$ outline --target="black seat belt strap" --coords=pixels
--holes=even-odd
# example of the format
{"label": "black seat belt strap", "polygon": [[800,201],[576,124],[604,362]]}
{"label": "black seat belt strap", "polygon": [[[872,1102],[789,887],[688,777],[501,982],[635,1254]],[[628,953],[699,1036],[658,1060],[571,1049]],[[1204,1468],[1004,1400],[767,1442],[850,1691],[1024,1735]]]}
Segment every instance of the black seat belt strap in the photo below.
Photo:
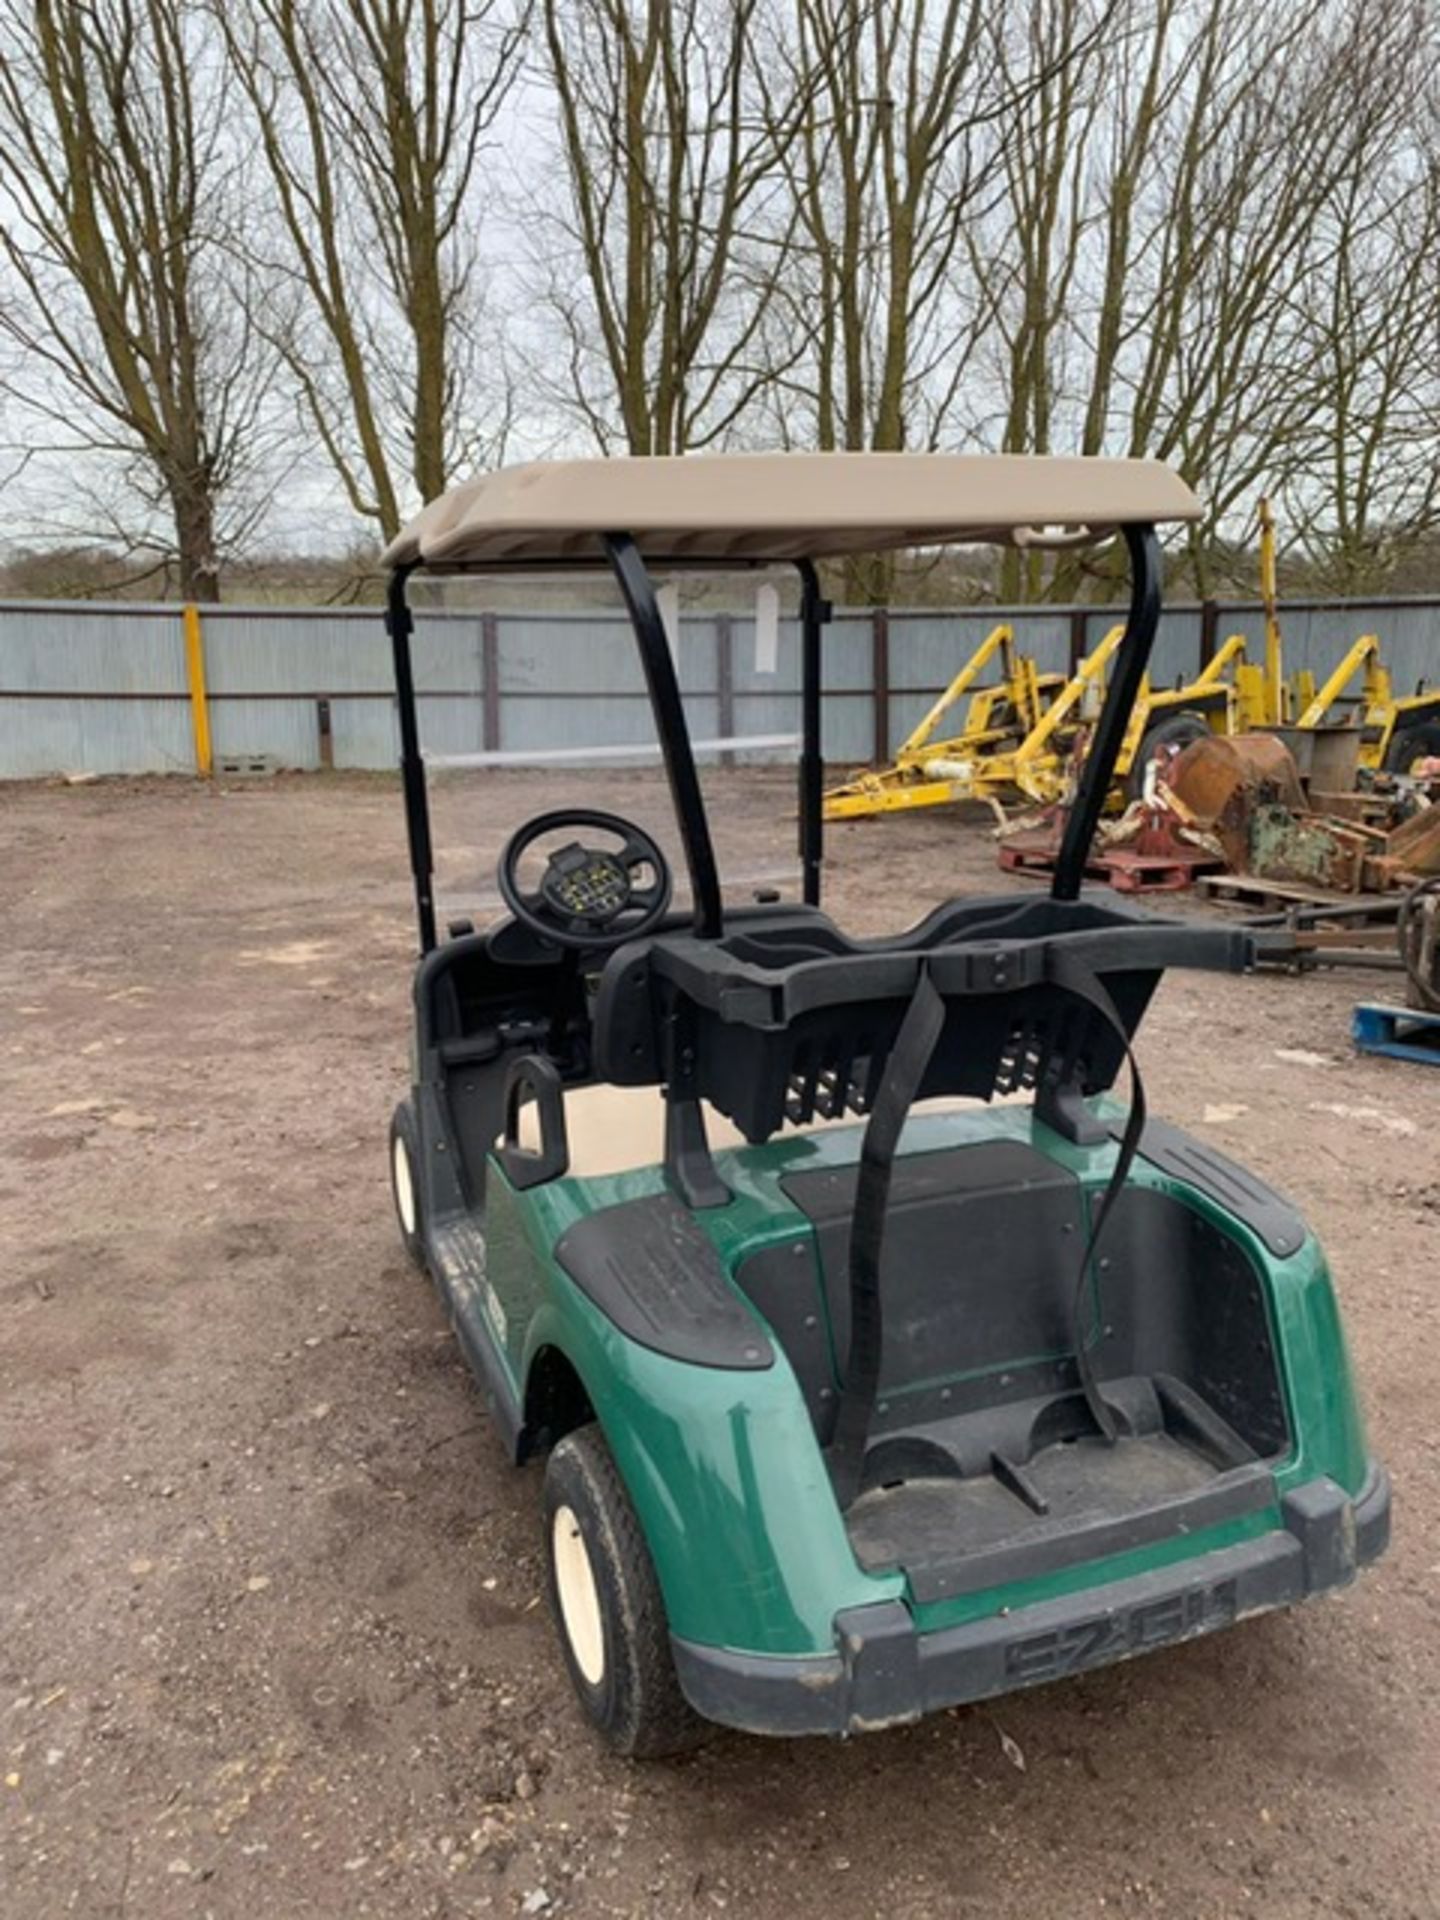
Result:
{"label": "black seat belt strap", "polygon": [[879,1383],[883,1351],[883,1318],[880,1276],[892,1168],[904,1122],[917,1095],[945,1022],[945,1003],[922,962],[919,979],[890,1052],[863,1137],[849,1245],[848,1274],[850,1313],[849,1345],[829,1461],[833,1487],[842,1512],[853,1502],[861,1487],[870,1423]]}
{"label": "black seat belt strap", "polygon": [[1105,1439],[1112,1444],[1120,1437],[1117,1415],[1102,1394],[1085,1334],[1085,1306],[1094,1264],[1104,1233],[1129,1174],[1143,1134],[1147,1116],[1143,1084],[1126,1027],[1106,986],[1090,968],[1065,953],[1062,948],[1051,948],[1047,972],[1052,983],[1093,1010],[1118,1039],[1127,1064],[1131,1086],[1131,1102],[1112,1174],[1098,1203],[1091,1211],[1090,1231],[1081,1257],[1071,1309],[1071,1331],[1080,1385],[1091,1415]]}
{"label": "black seat belt strap", "polygon": [[[861,1491],[870,1426],[883,1360],[883,1315],[880,1276],[893,1163],[906,1117],[918,1094],[945,1023],[945,1002],[924,966],[887,1062],[863,1138],[849,1246],[848,1273],[850,1336],[836,1422],[827,1457],[840,1510],[845,1511]],[[1120,1043],[1129,1071],[1132,1100],[1112,1173],[1090,1216],[1090,1230],[1082,1253],[1071,1306],[1072,1339],[1079,1382],[1092,1418],[1103,1437],[1113,1444],[1120,1436],[1120,1421],[1101,1391],[1086,1336],[1085,1317],[1094,1262],[1139,1148],[1147,1117],[1144,1088],[1126,1027],[1106,986],[1091,968],[1052,947],[1047,970],[1051,984],[1095,1013]]]}

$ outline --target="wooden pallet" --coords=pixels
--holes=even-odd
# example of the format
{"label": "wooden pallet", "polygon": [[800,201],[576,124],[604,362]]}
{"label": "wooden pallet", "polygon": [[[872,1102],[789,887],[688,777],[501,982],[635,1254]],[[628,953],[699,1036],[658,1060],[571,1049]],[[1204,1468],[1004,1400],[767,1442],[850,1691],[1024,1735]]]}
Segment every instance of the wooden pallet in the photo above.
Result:
{"label": "wooden pallet", "polygon": [[1107,850],[1096,857],[1096,864],[1114,890],[1124,892],[1181,891],[1188,889],[1220,864],[1214,857],[1198,849],[1175,848],[1170,854],[1150,853],[1121,847]]}
{"label": "wooden pallet", "polygon": [[1355,1006],[1352,1018],[1352,1036],[1358,1051],[1440,1067],[1440,1014],[1379,1003],[1362,1003]]}
{"label": "wooden pallet", "polygon": [[1290,905],[1329,906],[1355,902],[1358,896],[1353,893],[1325,892],[1288,883],[1259,879],[1252,875],[1223,873],[1201,876],[1196,883],[1197,891],[1204,897],[1218,902],[1259,909],[1269,906],[1285,907]]}
{"label": "wooden pallet", "polygon": [[[1194,884],[1198,870],[1212,868],[1219,863],[1201,850],[1177,849],[1172,853],[1152,854],[1117,848],[1090,853],[1082,870],[1085,878],[1107,882],[1115,890],[1126,893],[1186,890]],[[1022,837],[997,845],[997,860],[1002,870],[1037,877],[1049,876],[1056,864],[1058,848],[1052,837],[1028,842]]]}

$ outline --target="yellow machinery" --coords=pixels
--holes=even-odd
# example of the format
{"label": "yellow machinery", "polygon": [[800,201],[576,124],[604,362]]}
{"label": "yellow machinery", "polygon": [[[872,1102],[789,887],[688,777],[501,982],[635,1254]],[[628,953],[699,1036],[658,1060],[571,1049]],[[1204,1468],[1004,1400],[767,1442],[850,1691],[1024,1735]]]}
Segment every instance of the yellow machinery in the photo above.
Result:
{"label": "yellow machinery", "polygon": [[[1125,630],[1113,626],[1071,676],[1038,673],[1034,659],[1018,651],[1011,627],[995,626],[899,750],[890,767],[862,773],[825,794],[825,818],[841,820],[970,800],[988,803],[1004,823],[1006,803],[1048,805],[1064,798],[1073,748],[1103,698],[1107,670]],[[1236,694],[1228,670],[1244,653],[1244,638],[1234,635],[1196,679],[1177,689],[1155,691],[1146,680],[1135,704],[1116,768],[1117,781],[1123,783],[1163,739],[1181,746],[1207,730],[1232,732],[1237,724]],[[942,719],[968,694],[962,731],[943,740],[934,738]],[[999,684],[976,687],[977,680],[998,654],[1003,675]]]}
{"label": "yellow machinery", "polygon": [[[1330,713],[1344,700],[1349,720],[1363,729],[1359,758],[1362,766],[1407,774],[1418,760],[1440,756],[1440,692],[1422,692],[1406,698],[1395,698],[1391,677],[1380,657],[1380,642],[1374,634],[1359,637],[1324,683],[1316,688],[1311,673],[1297,674],[1292,690],[1299,711],[1295,724],[1302,728],[1321,728],[1332,723]],[[1346,700],[1346,691],[1358,673],[1361,677],[1359,696]]]}
{"label": "yellow machinery", "polygon": [[[1279,617],[1274,516],[1267,498],[1260,501],[1260,572],[1265,621],[1265,665],[1237,664],[1235,678],[1240,725],[1245,731],[1288,726],[1308,731],[1349,723],[1363,729],[1358,762],[1365,767],[1406,773],[1418,759],[1440,755],[1440,692],[1432,691],[1397,699],[1375,634],[1358,637],[1323,683],[1307,668],[1286,679]],[[1347,692],[1360,675],[1359,695]]]}
{"label": "yellow machinery", "polygon": [[1263,666],[1239,658],[1236,663],[1235,680],[1240,728],[1246,732],[1291,724],[1299,690],[1284,678],[1283,643],[1279,621],[1274,517],[1267,497],[1260,500],[1260,577],[1265,630],[1265,654]]}
{"label": "yellow machinery", "polygon": [[[1029,775],[1030,763],[1042,752],[1062,714],[1049,719],[1049,709],[1068,691],[1072,708],[1085,689],[1061,674],[1040,674],[1032,657],[1018,653],[1010,625],[994,626],[901,747],[892,766],[863,774],[824,795],[824,814],[827,819],[844,819],[945,803],[966,798],[993,800],[997,793],[1015,791]],[[941,721],[968,693],[969,700],[961,733],[937,742],[933,739]],[[975,683],[998,655],[1002,666],[1000,683],[977,688]]]}
{"label": "yellow machinery", "polygon": [[[824,795],[824,816],[837,821],[972,800],[989,804],[1004,825],[1007,804],[1048,806],[1066,798],[1073,754],[1103,696],[1107,671],[1124,629],[1114,626],[1071,675],[1038,672],[1034,659],[1018,650],[1010,625],[994,626],[885,768],[861,772]],[[1196,678],[1172,690],[1142,686],[1117,763],[1112,806],[1137,797],[1144,768],[1161,746],[1183,747],[1208,731],[1226,735],[1276,728],[1318,730],[1352,721],[1363,729],[1359,764],[1405,772],[1420,758],[1440,755],[1440,690],[1397,700],[1374,634],[1360,637],[1322,684],[1306,669],[1286,679],[1278,606],[1274,518],[1268,500],[1260,501],[1260,561],[1266,637],[1263,664],[1247,661],[1244,636],[1231,635]],[[942,720],[969,696],[959,733],[936,739]],[[976,684],[998,655],[1001,677],[997,684]],[[1363,671],[1359,698],[1347,697],[1347,687]]]}

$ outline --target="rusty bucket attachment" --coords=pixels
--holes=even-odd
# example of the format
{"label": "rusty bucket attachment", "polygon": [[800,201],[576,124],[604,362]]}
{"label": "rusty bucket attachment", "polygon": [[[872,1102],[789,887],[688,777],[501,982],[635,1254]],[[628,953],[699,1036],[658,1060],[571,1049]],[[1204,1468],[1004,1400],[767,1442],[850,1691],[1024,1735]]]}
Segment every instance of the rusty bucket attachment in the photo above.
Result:
{"label": "rusty bucket attachment", "polygon": [[1282,741],[1269,734],[1255,733],[1230,737],[1209,734],[1191,743],[1174,761],[1166,774],[1166,785],[1196,824],[1209,830],[1217,837],[1232,871],[1250,871],[1251,820],[1261,808],[1282,808],[1295,814],[1304,810],[1304,797],[1293,757]]}

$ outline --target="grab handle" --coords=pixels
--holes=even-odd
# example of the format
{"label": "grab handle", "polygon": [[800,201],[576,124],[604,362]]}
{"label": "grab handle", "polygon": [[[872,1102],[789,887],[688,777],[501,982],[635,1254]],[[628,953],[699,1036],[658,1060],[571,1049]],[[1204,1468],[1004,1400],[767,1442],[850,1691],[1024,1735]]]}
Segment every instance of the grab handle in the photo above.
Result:
{"label": "grab handle", "polygon": [[[503,1098],[505,1126],[496,1157],[512,1187],[522,1191],[563,1175],[569,1168],[568,1137],[565,1123],[562,1080],[554,1063],[540,1055],[528,1054],[513,1061],[506,1072]],[[520,1116],[527,1099],[534,1100],[540,1131],[540,1146],[534,1149],[523,1146],[520,1139]]]}

